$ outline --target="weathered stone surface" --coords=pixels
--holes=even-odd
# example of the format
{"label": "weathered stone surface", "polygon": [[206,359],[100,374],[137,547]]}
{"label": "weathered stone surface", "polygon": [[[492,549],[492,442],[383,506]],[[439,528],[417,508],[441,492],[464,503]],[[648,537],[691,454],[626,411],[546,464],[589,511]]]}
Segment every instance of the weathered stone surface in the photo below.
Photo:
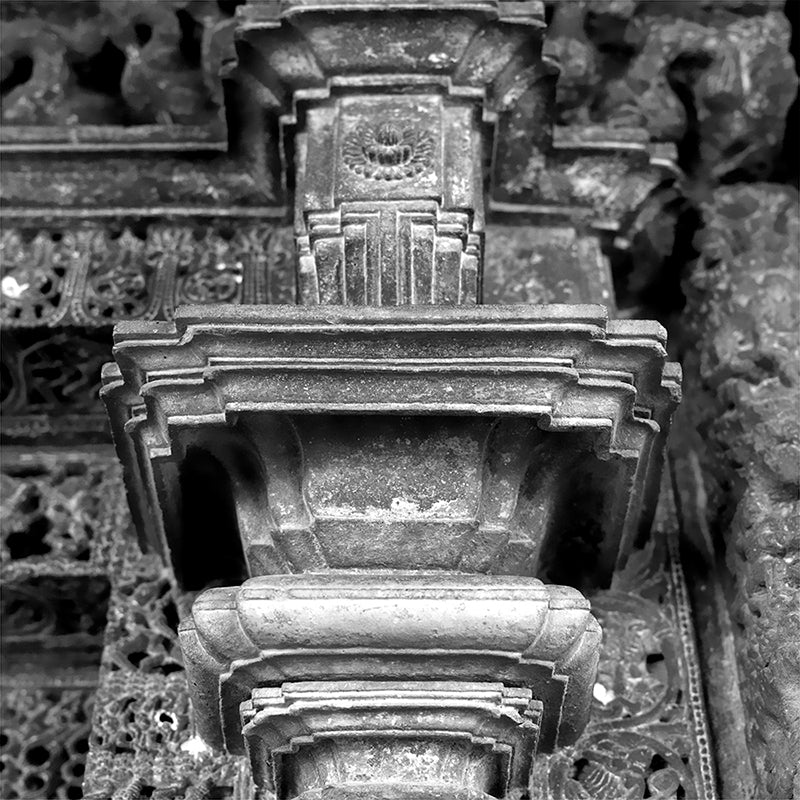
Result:
{"label": "weathered stone surface", "polygon": [[[2,471],[20,482],[30,476],[32,492],[50,475],[57,502],[47,499],[42,507],[47,510],[68,505],[78,484],[64,483],[63,475],[81,476],[86,465],[104,477],[100,520],[92,519],[94,553],[87,566],[102,562],[114,584],[109,609],[109,627],[101,677],[87,669],[79,675],[64,662],[73,689],[58,683],[36,687],[36,680],[53,682],[53,675],[36,675],[34,667],[43,667],[40,654],[24,673],[3,668],[3,733],[9,737],[0,748],[5,769],[0,779],[0,795],[11,798],[30,779],[30,786],[48,786],[48,797],[69,797],[77,793],[88,741],[91,748],[84,794],[94,800],[159,797],[174,800],[251,796],[245,772],[237,772],[237,759],[212,754],[200,744],[191,723],[187,685],[174,626],[178,615],[184,615],[190,599],[179,595],[159,559],[141,554],[129,535],[130,515],[121,495],[119,465],[110,449],[3,454]],[[702,763],[696,758],[692,713],[702,713],[690,691],[686,676],[696,674],[697,665],[674,621],[687,618],[687,609],[677,599],[657,560],[651,566],[639,559],[615,582],[613,591],[593,599],[593,607],[605,630],[598,680],[607,690],[593,699],[592,722],[583,737],[559,759],[541,763],[536,780],[551,786],[533,797],[562,800],[623,775],[626,787],[643,797],[645,782],[674,784],[674,771],[679,772],[681,785],[690,797],[712,797],[703,793]],[[319,790],[325,800],[340,792],[347,798],[403,797],[404,786]],[[54,566],[50,555],[7,562],[12,569],[47,570]],[[426,787],[426,800],[441,792],[441,800],[487,800],[470,794],[445,794],[445,789]],[[90,723],[86,717],[98,679],[103,689]],[[17,491],[2,494],[15,516]],[[626,753],[624,769],[620,770],[619,749]],[[637,746],[629,747],[633,723]],[[74,571],[82,562],[72,561],[68,568]],[[686,767],[674,761],[686,758]]]}
{"label": "weathered stone surface", "polygon": [[800,421],[798,392],[800,275],[798,271],[798,192],[765,184],[719,188],[702,207],[705,226],[695,241],[701,254],[684,284],[688,300],[684,364],[687,398],[676,421],[679,437],[673,456],[680,468],[689,468],[692,452],[699,458],[703,471],[709,525],[726,555],[732,578],[731,598],[743,698],[748,720],[747,737],[761,797],[790,798],[800,760],[800,615],[797,610],[800,587]]}
{"label": "weathered stone surface", "polygon": [[[605,353],[603,363],[554,350],[530,371],[526,345],[504,349],[505,339],[484,360],[477,331],[466,331],[468,356],[443,371],[435,356],[450,333],[446,314],[428,319],[419,350],[429,361],[414,380],[401,386],[387,375],[405,370],[404,352],[395,341],[376,360],[386,360],[385,374],[372,384],[368,370],[348,358],[374,355],[375,333],[386,317],[369,326],[361,349],[333,354],[326,366],[316,359],[318,342],[299,337],[297,349],[287,348],[284,361],[291,362],[263,396],[303,397],[302,422],[277,425],[263,416],[256,446],[269,441],[266,469],[249,474],[262,482],[267,473],[270,493],[268,513],[251,506],[250,521],[259,523],[241,531],[244,541],[275,523],[292,570],[391,561],[383,566],[440,566],[453,556],[450,533],[469,517],[456,567],[479,573],[537,571],[536,547],[543,538],[559,545],[544,577],[589,585],[614,580],[597,610],[610,634],[593,706],[593,723],[571,749],[540,763],[534,797],[713,795],[686,605],[674,593],[682,580],[677,572],[654,586],[641,574],[623,587],[612,563],[622,528],[623,551],[633,568],[642,567],[633,540],[645,536],[652,497],[639,501],[663,440],[630,436],[647,428],[665,430],[676,375],[662,372],[662,333],[654,325],[599,322],[590,314],[590,338]],[[31,221],[21,240],[4,249],[15,254],[5,276],[5,327],[37,329],[13,332],[14,357],[4,363],[14,425],[40,443],[42,429],[33,429],[27,410],[91,421],[98,372],[95,358],[83,358],[86,329],[48,330],[75,323],[86,328],[132,318],[157,341],[169,328],[153,320],[170,317],[179,302],[291,302],[295,298],[275,292],[270,258],[263,258],[261,243],[222,236],[214,225],[197,237],[174,218],[226,216],[240,229],[254,216],[287,221],[278,173],[264,165],[293,159],[291,135],[277,148],[271,117],[264,128],[252,121],[274,113],[274,102],[260,103],[278,86],[271,80],[228,97],[231,148],[203,115],[215,118],[223,98],[213,75],[229,40],[234,2],[100,4],[100,10],[118,10],[124,28],[97,59],[88,52],[105,29],[79,30],[95,72],[118,50],[128,62],[107,77],[119,83],[119,97],[72,94],[78,113],[99,122],[127,123],[150,119],[156,125],[120,128],[48,126],[50,109],[70,113],[71,54],[64,55],[64,37],[36,34],[49,52],[35,55],[53,78],[53,94],[30,98],[45,83],[41,75],[16,95],[14,109],[31,107],[42,124],[16,128],[0,139],[14,163],[7,197],[15,221]],[[505,113],[496,142],[511,138],[500,181],[490,189],[501,199],[484,229],[505,227],[494,246],[500,267],[490,288],[492,301],[610,301],[609,269],[601,248],[669,172],[663,153],[640,132],[620,129],[611,134],[591,124],[556,130],[550,142],[552,72],[534,47],[522,46],[488,93],[490,110]],[[154,553],[141,556],[132,540],[120,541],[108,568],[113,579],[87,788],[99,800],[253,797],[254,788],[233,758],[210,753],[193,733],[182,655],[176,639],[178,617],[186,614],[194,593],[176,583],[169,561]],[[396,78],[417,57],[438,71],[452,46],[466,43],[471,55],[460,77],[506,63],[508,54],[491,35],[468,36],[471,20],[485,13],[522,16],[529,9],[538,29],[541,6],[482,0],[466,12],[440,15],[442,4],[419,4],[445,24],[445,32],[415,18],[404,28],[403,14],[395,14],[390,25],[382,3],[369,3],[370,25],[323,25],[312,49],[327,80],[343,61],[365,68],[344,80],[382,80],[379,120],[368,103],[358,112],[369,120],[343,135],[342,168],[366,180],[415,182],[432,164],[425,126],[435,115],[415,119],[416,131],[405,128]],[[242,477],[256,463],[224,440],[229,428],[241,433],[253,419],[236,405],[198,410],[208,428],[220,428],[203,444],[232,457],[206,472],[210,462],[185,464],[165,494],[190,483],[190,513],[182,522],[193,535],[179,542],[180,556],[202,567],[191,588],[221,583],[240,585],[247,566],[219,534],[237,528],[216,506],[227,478]],[[585,8],[585,61],[571,63],[579,108],[582,81],[605,83],[603,51],[616,46],[625,28],[623,45],[638,53],[644,40],[633,2],[593,3]],[[252,730],[274,730],[258,716],[273,710],[280,725],[327,714],[331,706],[354,699],[334,692],[320,704],[310,688],[273,685],[255,687],[251,697]],[[298,8],[317,9],[318,22],[330,21],[332,3],[259,3],[256,16],[287,9],[293,17],[276,48],[265,48],[287,74],[315,71],[313,59],[303,64],[303,41],[318,34],[299,20]],[[183,377],[170,371],[168,392],[211,398],[224,371],[237,369],[218,352]],[[36,547],[44,518],[63,500],[47,495],[46,514],[28,509],[38,495],[13,475],[15,533]],[[162,405],[155,359],[139,394],[131,391],[122,404],[132,428],[142,425],[141,399],[179,428],[187,422]],[[529,698],[508,691],[460,686],[466,701],[487,700],[488,717],[511,717]],[[412,407],[438,378],[469,412],[455,417]],[[480,216],[482,193],[435,223],[461,248],[471,211]],[[348,412],[314,420],[313,396],[325,398],[324,380],[332,374],[332,393]],[[486,108],[479,96],[487,81],[467,79],[447,100]],[[462,159],[444,183],[480,174],[481,154]],[[644,368],[628,370],[617,357],[635,347],[649,352]],[[243,355],[272,359],[266,352],[282,334],[273,330]],[[368,718],[380,690],[357,686],[357,703]],[[161,241],[142,236],[144,218],[177,234]],[[381,764],[392,775],[396,756],[430,755],[401,744]],[[426,687],[425,701],[446,706],[454,698],[440,687]],[[375,786],[374,795],[413,797],[417,788]],[[463,712],[460,731],[483,726],[474,707]],[[72,550],[51,535],[43,540],[54,549],[81,556],[85,541]],[[350,301],[373,302],[376,293],[346,286]],[[556,514],[546,505],[553,485],[563,485]],[[115,516],[124,511],[118,487],[107,495]],[[430,240],[425,228],[414,246],[421,257]],[[639,464],[636,475],[616,471],[620,461]],[[202,66],[184,60],[201,43]],[[132,229],[108,240],[107,225]],[[99,617],[106,612],[87,591],[82,602],[95,605]],[[120,520],[114,535],[130,536],[127,520]],[[425,796],[454,797],[432,784]],[[397,698],[425,693],[395,686]],[[608,539],[607,553],[596,559],[596,543]],[[98,234],[75,246],[74,233]],[[614,486],[613,503],[595,502]],[[50,9],[54,26],[66,3]],[[79,8],[99,20],[94,3]],[[358,714],[333,714],[342,725]],[[376,764],[391,748],[375,747]],[[318,176],[329,166],[324,146]],[[555,333],[542,321],[542,341]],[[313,376],[306,386],[297,378],[304,370]],[[540,382],[535,393],[520,375]],[[290,191],[301,183],[285,173]],[[320,340],[331,339],[330,330],[317,331]],[[496,324],[508,336],[508,318]],[[53,255],[68,254],[55,269]]]}
{"label": "weathered stone surface", "polygon": [[683,143],[683,167],[713,180],[732,174],[761,180],[770,174],[782,144],[786,114],[797,90],[797,78],[788,49],[791,26],[776,4],[751,4],[746,8],[736,4],[658,3],[565,3],[558,5],[544,50],[564,63],[556,94],[560,121],[571,124],[593,122],[617,127],[643,126],[652,140]]}
{"label": "weathered stone surface", "polygon": [[113,223],[83,224],[78,231],[65,222],[33,230],[23,224],[5,227],[0,240],[0,295],[2,299],[0,318],[4,329],[66,326],[107,327],[124,319],[171,319],[177,306],[185,304],[291,304],[295,298],[295,256],[292,229],[249,220],[216,218],[203,223],[137,225],[133,228]]}
{"label": "weathered stone surface", "polygon": [[10,2],[3,4],[2,43],[3,47],[2,76],[5,85],[2,101],[2,120],[8,125],[141,124],[203,124],[217,121],[222,104],[219,76],[220,50],[232,45],[231,7],[212,2],[132,0],[104,0],[100,3]]}

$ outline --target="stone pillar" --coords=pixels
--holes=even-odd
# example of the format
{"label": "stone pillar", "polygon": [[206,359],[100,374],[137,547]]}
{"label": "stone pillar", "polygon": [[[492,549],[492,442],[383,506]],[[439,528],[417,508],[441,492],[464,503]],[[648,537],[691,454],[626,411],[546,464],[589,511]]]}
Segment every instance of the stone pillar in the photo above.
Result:
{"label": "stone pillar", "polygon": [[[509,798],[525,791],[533,757],[575,741],[587,723],[601,632],[580,589],[606,585],[650,520],[666,428],[677,397],[677,373],[665,363],[664,332],[657,324],[612,321],[600,306],[479,307],[486,210],[510,213],[493,194],[522,152],[545,153],[552,142],[549,127],[531,120],[532,109],[545,109],[553,70],[541,60],[542,8],[535,2],[371,3],[319,4],[300,1],[250,4],[240,9],[237,71],[281,129],[287,189],[293,188],[300,307],[214,307],[177,310],[175,324],[122,324],[116,329],[116,365],[106,370],[104,391],[142,537],[169,558],[185,590],[207,586],[192,573],[186,504],[222,501],[234,511],[210,559],[241,561],[243,584],[203,590],[180,629],[198,731],[211,746],[249,756],[260,798]],[[224,487],[190,485],[199,458],[213,461],[229,479]]]}

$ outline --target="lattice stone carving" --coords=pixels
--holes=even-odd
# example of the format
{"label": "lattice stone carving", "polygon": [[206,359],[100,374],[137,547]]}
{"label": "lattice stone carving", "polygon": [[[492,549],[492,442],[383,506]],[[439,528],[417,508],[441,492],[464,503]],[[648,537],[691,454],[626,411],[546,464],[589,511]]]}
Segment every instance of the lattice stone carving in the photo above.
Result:
{"label": "lattice stone carving", "polygon": [[105,576],[108,544],[111,533],[126,515],[119,505],[124,499],[121,471],[112,459],[111,448],[41,449],[35,452],[25,448],[4,448],[1,474],[2,500],[0,504],[0,524],[3,530],[0,545],[0,579],[14,582],[38,576],[59,575],[73,578],[83,575]]}
{"label": "lattice stone carving", "polygon": [[[684,582],[673,556],[666,559],[662,549],[653,546],[629,559],[629,566],[615,578],[611,592],[593,595],[591,606],[605,629],[597,681],[604,689],[594,694],[590,724],[576,744],[555,755],[537,758],[531,790],[536,800],[565,800],[577,797],[594,798],[597,785],[622,787],[622,796],[638,800],[654,795],[656,786],[674,785],[675,772],[686,796],[713,800],[714,794],[701,696],[697,693],[698,665],[693,646]],[[109,683],[93,715],[97,736],[92,742],[85,793],[92,800],[107,800],[119,791],[136,800],[155,797],[167,800],[253,796],[246,770],[239,772],[238,757],[213,755],[201,751],[192,728],[184,671],[164,676],[148,667],[156,661],[142,659],[138,667],[104,670],[101,681]],[[126,616],[146,621],[155,619],[149,605],[150,593],[136,593],[134,575],[158,574],[157,560],[150,559],[136,571],[130,565],[142,557],[134,544],[124,539],[129,522],[124,502],[117,510],[121,519],[113,531],[113,574],[130,574],[129,590],[112,595],[111,620],[124,608]],[[386,787],[369,786],[367,790],[349,790],[361,800],[396,796]],[[424,795],[450,800],[455,796],[429,786]],[[312,790],[306,797],[327,800],[331,790]],[[158,624],[151,628],[154,645],[164,634]],[[121,754],[114,752],[118,740],[134,752]],[[7,690],[3,695],[15,709],[18,703]],[[463,790],[458,800],[479,798]],[[113,472],[114,462],[106,455],[106,469]],[[112,648],[117,635],[111,632],[108,641]],[[627,748],[624,760],[617,757],[622,747]],[[657,533],[655,544],[663,544],[662,534]],[[154,710],[160,697],[161,709]]]}
{"label": "lattice stone carving", "polygon": [[55,800],[75,800],[83,797],[82,787],[90,736],[93,701],[93,690],[85,688],[38,688],[5,686],[2,691],[0,733],[0,795],[6,800],[26,800],[30,798],[45,797]]}
{"label": "lattice stone carving", "polygon": [[109,222],[77,229],[65,223],[34,231],[20,226],[7,229],[0,241],[2,321],[3,329],[75,325],[92,328],[111,325],[125,319],[171,319],[176,305],[215,303],[292,303],[295,299],[295,257],[291,228],[252,222],[233,223],[219,220],[208,224],[154,224],[137,226],[135,230]]}

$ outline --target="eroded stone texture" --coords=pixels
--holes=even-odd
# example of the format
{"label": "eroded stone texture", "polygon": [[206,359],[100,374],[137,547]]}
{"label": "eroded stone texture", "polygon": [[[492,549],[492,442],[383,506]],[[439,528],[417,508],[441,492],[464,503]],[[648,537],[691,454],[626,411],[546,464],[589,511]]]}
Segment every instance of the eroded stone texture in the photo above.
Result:
{"label": "eroded stone texture", "polygon": [[790,798],[800,762],[800,615],[797,608],[800,589],[800,421],[798,394],[800,276],[798,272],[798,197],[795,191],[765,183],[718,188],[702,208],[705,227],[695,241],[701,253],[686,281],[688,333],[684,361],[687,397],[676,423],[681,434],[672,454],[680,469],[690,469],[692,453],[702,464],[709,525],[724,549],[732,578],[731,599],[750,752],[761,796]]}
{"label": "eroded stone texture", "polygon": [[232,44],[231,4],[202,1],[105,0],[99,3],[27,2],[3,2],[2,122],[15,125],[112,124],[205,124],[217,120],[223,101],[218,71],[224,50]]}
{"label": "eroded stone texture", "polygon": [[738,4],[654,3],[647,2],[577,3],[556,4],[554,21],[544,50],[562,62],[562,76],[556,89],[560,122],[604,123],[613,127],[641,126],[647,129],[652,140],[682,143],[691,152],[683,154],[687,167],[714,180],[733,174],[762,180],[771,173],[782,143],[786,113],[795,96],[798,81],[788,49],[791,28],[783,12],[773,3],[750,4],[747,9]]}

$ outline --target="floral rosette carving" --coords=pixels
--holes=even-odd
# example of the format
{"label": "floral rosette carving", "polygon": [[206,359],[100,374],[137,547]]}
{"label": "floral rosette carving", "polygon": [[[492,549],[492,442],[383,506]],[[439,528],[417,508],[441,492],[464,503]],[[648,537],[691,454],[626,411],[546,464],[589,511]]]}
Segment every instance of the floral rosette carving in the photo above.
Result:
{"label": "floral rosette carving", "polygon": [[345,137],[343,148],[343,159],[348,168],[358,175],[369,179],[395,181],[415,177],[430,167],[432,162],[434,149],[434,139],[430,131],[420,131],[413,128],[401,128],[392,123],[385,122],[376,126],[360,126]]}

